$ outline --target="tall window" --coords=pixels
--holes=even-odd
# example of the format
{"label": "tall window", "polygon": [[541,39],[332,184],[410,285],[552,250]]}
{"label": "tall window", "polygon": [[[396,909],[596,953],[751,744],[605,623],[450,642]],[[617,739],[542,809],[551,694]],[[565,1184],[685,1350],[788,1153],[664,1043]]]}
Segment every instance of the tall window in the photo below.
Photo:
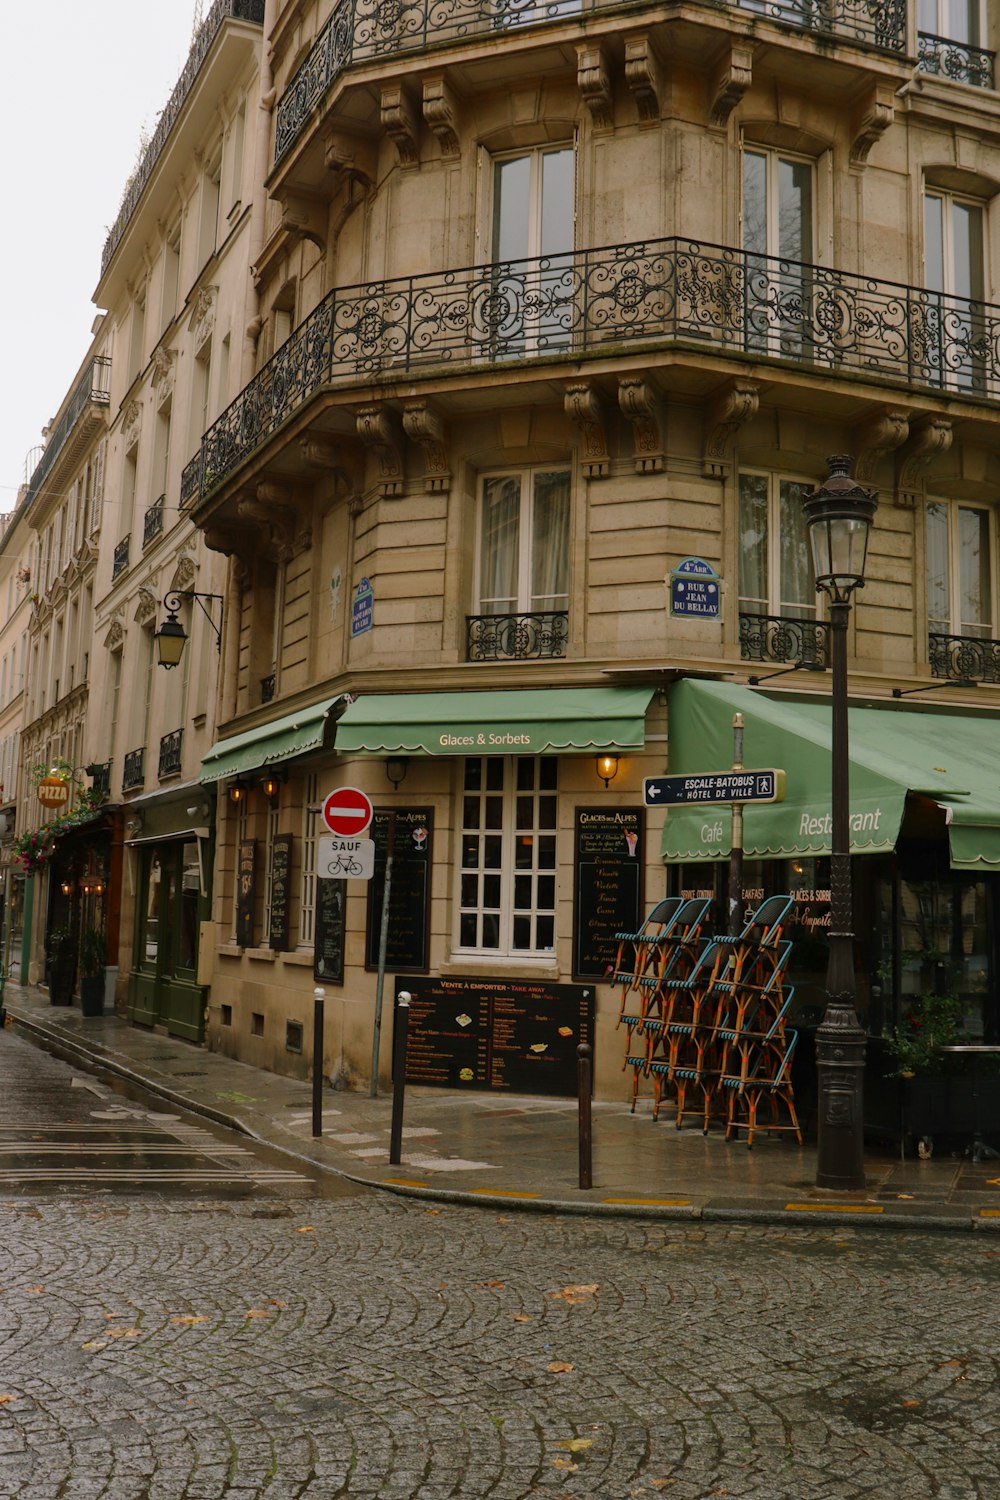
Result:
{"label": "tall window", "polygon": [[555,948],[557,794],[557,760],[553,757],[480,757],[465,761],[462,819],[458,950],[503,955],[550,955]]}
{"label": "tall window", "polygon": [[994,597],[992,559],[992,515],[986,508],[931,500],[926,508],[927,588],[928,626],[930,632],[990,639],[994,637]]}
{"label": "tall window", "polygon": [[484,477],[482,482],[480,539],[479,606],[483,614],[500,614],[566,610],[568,603],[569,563],[569,513],[570,479],[568,470],[537,469]]}
{"label": "tall window", "polygon": [[984,46],[982,0],[918,0],[918,28],[920,32],[978,47]]}
{"label": "tall window", "polygon": [[743,154],[743,212],[742,245],[748,256],[746,280],[746,331],[748,347],[776,354],[801,355],[809,312],[808,281],[803,267],[814,261],[813,163],[761,148],[745,147]]}
{"label": "tall window", "polygon": [[549,149],[540,148],[493,162],[491,233],[491,263],[504,266],[501,296],[496,299],[495,321],[491,331],[497,353],[542,353],[545,349],[566,347],[573,326],[575,302],[569,269],[574,240],[574,149],[566,146]]}
{"label": "tall window", "polygon": [[811,554],[801,500],[804,493],[813,488],[812,483],[771,474],[741,472],[739,478],[739,610],[744,613],[770,614],[807,619],[816,616],[817,602]]}
{"label": "tall window", "polygon": [[984,216],[982,204],[934,189],[925,193],[925,275],[927,288],[940,294],[938,318],[929,309],[928,358],[944,383],[962,387],[983,387],[986,372],[981,307],[984,297]]}

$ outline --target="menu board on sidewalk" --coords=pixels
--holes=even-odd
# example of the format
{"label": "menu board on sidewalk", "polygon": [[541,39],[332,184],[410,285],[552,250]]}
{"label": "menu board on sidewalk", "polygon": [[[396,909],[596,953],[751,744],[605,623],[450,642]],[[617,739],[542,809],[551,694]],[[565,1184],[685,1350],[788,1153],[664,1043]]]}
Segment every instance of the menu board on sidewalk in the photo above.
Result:
{"label": "menu board on sidewalk", "polygon": [[637,932],[643,916],[644,812],[640,807],[576,808],[575,827],[573,967],[574,979],[603,980],[615,960],[617,931]]}
{"label": "menu board on sidewalk", "polygon": [[[426,973],[428,968],[431,857],[433,814],[432,807],[406,807],[396,809],[385,968],[391,973]],[[375,844],[375,871],[368,888],[366,943],[366,966],[370,971],[378,968],[382,910],[390,813],[388,809],[375,809],[369,833]]]}
{"label": "menu board on sidewalk", "polygon": [[577,1092],[577,1046],[582,1042],[593,1044],[594,991],[588,986],[549,984],[538,981],[446,977],[397,981],[396,992],[407,989],[411,993],[405,1079],[409,1083],[573,1098]]}
{"label": "menu board on sidewalk", "polygon": [[316,897],[314,947],[314,978],[325,983],[342,984],[344,976],[345,919],[346,915],[345,880],[317,878]]}
{"label": "menu board on sidewalk", "polygon": [[289,923],[288,890],[291,866],[292,834],[277,835],[272,842],[271,863],[269,945],[272,950],[282,952],[287,951],[289,943]]}
{"label": "menu board on sidewalk", "polygon": [[238,846],[237,890],[236,903],[236,941],[242,947],[252,947],[254,940],[254,910],[256,894],[256,840],[242,840]]}

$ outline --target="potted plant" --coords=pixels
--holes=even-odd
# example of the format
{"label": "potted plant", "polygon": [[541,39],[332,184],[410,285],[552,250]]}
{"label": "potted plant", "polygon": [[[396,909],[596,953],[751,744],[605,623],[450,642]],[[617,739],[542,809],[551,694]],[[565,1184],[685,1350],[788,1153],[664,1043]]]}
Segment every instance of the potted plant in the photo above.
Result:
{"label": "potted plant", "polygon": [[81,1011],[84,1016],[94,1016],[103,1014],[105,981],[106,947],[103,933],[99,928],[92,926],[84,929],[81,935],[79,953]]}
{"label": "potted plant", "polygon": [[937,1064],[941,1048],[954,1044],[960,1003],[959,996],[952,991],[915,995],[909,1012],[900,1026],[891,1028],[884,1037],[885,1048],[895,1062],[894,1075],[909,1079],[919,1073],[925,1073]]}
{"label": "potted plant", "polygon": [[49,929],[45,944],[48,969],[50,1003],[54,1005],[71,1005],[76,972],[77,955],[75,935],[71,925],[59,925]]}
{"label": "potted plant", "polygon": [[920,1158],[927,1159],[932,1155],[935,1136],[952,1136],[966,1129],[966,1080],[955,1077],[942,1050],[955,1044],[961,1004],[958,994],[950,987],[938,991],[914,995],[908,1013],[899,1026],[890,1029],[882,1038],[885,1052],[893,1064],[889,1075],[899,1078],[900,1133],[903,1150],[907,1136],[916,1139]]}

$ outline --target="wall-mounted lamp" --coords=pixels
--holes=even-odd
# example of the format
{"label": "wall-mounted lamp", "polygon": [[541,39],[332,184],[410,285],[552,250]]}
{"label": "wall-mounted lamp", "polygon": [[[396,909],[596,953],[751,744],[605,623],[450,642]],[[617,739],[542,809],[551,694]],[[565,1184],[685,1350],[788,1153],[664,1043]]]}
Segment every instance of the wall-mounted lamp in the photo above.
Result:
{"label": "wall-mounted lamp", "polygon": [[272,806],[276,805],[279,797],[281,783],[284,778],[269,772],[261,777],[259,783],[261,790]]}
{"label": "wall-mounted lamp", "polygon": [[385,761],[385,770],[387,777],[395,790],[405,778],[408,769],[406,760],[401,758],[390,758]]}
{"label": "wall-mounted lamp", "polygon": [[196,599],[216,636],[217,650],[221,652],[221,630],[215,623],[203,600],[217,600],[222,604],[224,596],[187,589],[169,592],[164,596],[163,607],[168,611],[167,618],[161,624],[155,635],[159,664],[168,669],[176,667],[180,662],[187,639],[187,634],[182,623],[177,616],[184,599]]}
{"label": "wall-mounted lamp", "polygon": [[72,880],[63,880],[60,887],[63,894],[68,896],[73,893],[73,884]]}
{"label": "wall-mounted lamp", "polygon": [[245,800],[248,793],[248,787],[244,782],[237,780],[230,784],[228,791],[229,800],[235,805],[241,805]]}
{"label": "wall-mounted lamp", "polygon": [[598,776],[603,780],[606,789],[611,781],[617,776],[619,768],[619,757],[611,754],[601,754],[596,757],[596,768]]}

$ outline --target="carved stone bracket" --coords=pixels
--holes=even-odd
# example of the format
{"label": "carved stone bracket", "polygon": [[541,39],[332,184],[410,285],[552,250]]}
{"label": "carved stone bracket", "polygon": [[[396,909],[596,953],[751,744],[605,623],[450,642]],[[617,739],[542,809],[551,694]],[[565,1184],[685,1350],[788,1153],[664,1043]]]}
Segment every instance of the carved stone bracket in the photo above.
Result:
{"label": "carved stone bracket", "polygon": [[729,447],[739,428],[756,416],[759,404],[759,387],[754,382],[738,377],[728,382],[714,394],[706,410],[703,455],[703,474],[722,479],[728,471],[728,453]]}
{"label": "carved stone bracket", "polygon": [[607,427],[608,415],[600,394],[590,382],[577,382],[566,386],[564,400],[565,411],[577,425],[582,439],[581,470],[586,477],[591,479],[606,478],[609,472],[609,455],[607,439]]}
{"label": "carved stone bracket", "polygon": [[392,413],[384,406],[373,406],[358,411],[356,420],[357,432],[363,443],[373,451],[378,461],[380,477],[380,493],[387,498],[397,498],[403,494],[404,468],[401,443],[396,431]]}
{"label": "carved stone bracket", "polygon": [[122,438],[125,451],[129,452],[138,442],[142,411],[141,402],[132,399],[124,411],[122,422]]}
{"label": "carved stone bracket", "polygon": [[652,384],[642,376],[619,379],[619,407],[633,427],[636,472],[641,473],[662,472],[665,460],[665,418],[662,400]]}
{"label": "carved stone bracket", "polygon": [[106,649],[113,650],[119,649],[123,646],[125,638],[125,629],[120,619],[114,619],[111,624],[104,639],[104,645]]}
{"label": "carved stone bracket", "polygon": [[425,459],[425,490],[429,493],[446,493],[450,490],[451,479],[444,425],[439,413],[426,401],[415,401],[404,406],[402,417],[403,428],[409,438],[423,448]]}
{"label": "carved stone bracket", "polygon": [[710,111],[713,122],[722,126],[726,125],[731,114],[750,86],[752,79],[752,47],[742,44],[735,44],[727,51],[711,80],[711,100]]}
{"label": "carved stone bracket", "polygon": [[909,435],[909,418],[907,413],[887,408],[874,414],[854,432],[852,447],[855,457],[853,467],[854,476],[860,483],[870,484],[874,481],[877,464],[885,454],[898,448],[905,443]]}
{"label": "carved stone bracket", "polygon": [[422,108],[425,121],[440,143],[444,157],[458,157],[461,151],[459,109],[454,95],[443,76],[424,79]]}
{"label": "carved stone bracket", "polygon": [[852,140],[850,159],[853,165],[864,166],[872,148],[894,121],[894,89],[888,84],[876,84],[871,90],[853,121]]}
{"label": "carved stone bracket", "polygon": [[953,435],[952,424],[948,419],[936,416],[928,416],[910,424],[910,439],[897,455],[895,502],[900,507],[911,508],[916,504],[922,490],[927,469],[934,458],[947,452],[951,447]]}
{"label": "carved stone bracket", "polygon": [[196,578],[196,565],[194,560],[189,554],[180,557],[175,567],[170,584],[170,591],[181,590],[192,587]]}
{"label": "carved stone bracket", "polygon": [[383,87],[381,94],[381,120],[384,128],[394,141],[403,167],[415,167],[419,165],[419,120],[402,85]]}
{"label": "carved stone bracket", "polygon": [[376,181],[376,143],[368,136],[349,129],[338,123],[330,128],[324,137],[324,160],[326,168],[333,173],[340,173],[350,180],[357,180],[369,189]]}
{"label": "carved stone bracket", "polygon": [[291,501],[287,490],[279,485],[265,481],[257,484],[254,495],[244,495],[237,501],[237,512],[240,518],[250,523],[262,532],[268,549],[278,557],[291,557],[311,546],[311,529],[298,506]]}
{"label": "carved stone bracket", "polygon": [[172,396],[176,366],[176,351],[160,344],[154,352],[152,358],[152,384],[156,392],[156,402],[158,410]]}
{"label": "carved stone bracket", "polygon": [[136,623],[143,624],[151,619],[155,618],[157,607],[156,597],[149,588],[142,586],[137,593],[133,618]]}
{"label": "carved stone bracket", "polygon": [[651,123],[659,120],[661,111],[661,95],[662,83],[660,66],[650,38],[644,35],[625,39],[624,70],[626,83],[636,101],[640,122]]}
{"label": "carved stone bracket", "polygon": [[581,97],[590,111],[595,129],[611,129],[613,125],[613,92],[605,53],[599,45],[590,44],[577,47],[578,66],[577,71],[577,82]]}
{"label": "carved stone bracket", "polygon": [[253,537],[246,526],[240,526],[234,523],[211,523],[202,530],[205,545],[210,549],[232,558],[244,577],[250,577],[253,554]]}
{"label": "carved stone bracket", "polygon": [[189,330],[192,334],[196,354],[200,351],[213,332],[215,320],[218,286],[208,285],[198,289],[190,319]]}
{"label": "carved stone bracket", "polygon": [[326,252],[327,208],[322,201],[303,194],[289,194],[281,200],[281,229],[287,235],[296,239],[305,239],[316,245],[322,254]]}

